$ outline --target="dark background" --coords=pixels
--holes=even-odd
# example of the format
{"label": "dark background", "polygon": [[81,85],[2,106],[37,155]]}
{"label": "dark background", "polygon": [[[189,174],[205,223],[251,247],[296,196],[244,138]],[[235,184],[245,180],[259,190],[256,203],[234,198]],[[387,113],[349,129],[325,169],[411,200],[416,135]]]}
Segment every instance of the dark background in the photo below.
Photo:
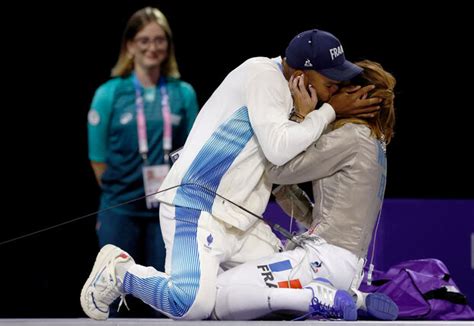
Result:
{"label": "dark background", "polygon": [[[452,2],[432,6],[361,2],[348,5],[340,1],[229,2],[132,1],[98,2],[54,5],[42,2],[17,4],[18,8],[5,10],[4,15],[12,15],[13,23],[3,22],[4,96],[2,139],[4,175],[3,207],[0,242],[17,237],[91,213],[97,208],[99,191],[87,158],[87,113],[95,89],[109,78],[109,73],[117,58],[122,32],[129,17],[134,11],[147,5],[158,6],[167,16],[174,34],[178,61],[183,79],[194,85],[201,106],[229,71],[251,56],[279,56],[293,36],[306,29],[318,28],[330,31],[342,41],[347,58],[353,61],[366,58],[379,62],[397,78],[396,98],[397,114],[396,136],[388,148],[389,171],[386,198],[473,199],[472,144],[473,105],[471,36],[467,33],[472,24],[468,11]],[[36,235],[0,245],[2,292],[0,300],[0,317],[83,317],[79,302],[80,290],[90,271],[98,249],[94,229],[96,219],[92,216]]]}

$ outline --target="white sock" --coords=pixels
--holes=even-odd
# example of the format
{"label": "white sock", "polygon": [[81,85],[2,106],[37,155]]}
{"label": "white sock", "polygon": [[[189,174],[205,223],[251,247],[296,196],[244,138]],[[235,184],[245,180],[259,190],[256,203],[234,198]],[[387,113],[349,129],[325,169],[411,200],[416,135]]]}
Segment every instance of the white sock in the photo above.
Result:
{"label": "white sock", "polygon": [[351,288],[350,290],[353,295],[354,299],[356,302],[357,309],[361,309],[367,311],[367,308],[365,303],[368,293],[362,292],[358,290]]}
{"label": "white sock", "polygon": [[270,313],[285,310],[295,311],[305,313],[309,311],[309,306],[313,296],[311,290],[305,289],[267,288],[263,288],[252,286],[238,285],[226,286],[218,289],[214,314],[218,319],[225,320],[250,320],[265,316]]}
{"label": "white sock", "polygon": [[128,260],[130,261],[122,262],[118,262],[115,266],[115,274],[119,282],[121,286],[123,283],[126,272],[133,266],[135,265],[135,262],[132,260]]}

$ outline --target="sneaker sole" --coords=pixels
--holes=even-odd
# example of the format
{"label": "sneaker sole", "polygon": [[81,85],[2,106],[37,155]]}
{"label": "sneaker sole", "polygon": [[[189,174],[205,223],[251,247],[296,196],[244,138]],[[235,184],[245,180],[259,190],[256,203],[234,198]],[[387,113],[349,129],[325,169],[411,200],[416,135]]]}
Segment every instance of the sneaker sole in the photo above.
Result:
{"label": "sneaker sole", "polygon": [[336,294],[334,299],[335,305],[341,309],[343,313],[343,319],[346,321],[353,321],[357,320],[357,308],[355,303],[352,297],[347,291],[341,290],[337,290]]}
{"label": "sneaker sole", "polygon": [[397,318],[399,313],[399,309],[395,302],[391,298],[384,294],[380,293],[369,293],[365,301],[366,305],[368,314],[373,317],[380,320],[387,320],[392,321]]}
{"label": "sneaker sole", "polygon": [[95,313],[91,311],[87,308],[87,290],[92,284],[96,278],[98,273],[100,269],[104,267],[104,263],[113,257],[118,255],[123,251],[116,247],[112,245],[105,245],[99,252],[95,261],[92,271],[84,285],[82,289],[80,298],[81,306],[85,314],[91,318],[97,320],[106,320],[108,317],[108,313],[104,313],[99,311],[99,313]]}

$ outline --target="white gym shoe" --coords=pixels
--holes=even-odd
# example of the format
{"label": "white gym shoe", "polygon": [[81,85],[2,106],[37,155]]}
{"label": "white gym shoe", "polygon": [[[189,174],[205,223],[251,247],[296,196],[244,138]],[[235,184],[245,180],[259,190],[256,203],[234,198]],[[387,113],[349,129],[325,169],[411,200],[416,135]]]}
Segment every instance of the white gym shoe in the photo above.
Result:
{"label": "white gym shoe", "polygon": [[[97,320],[104,320],[108,318],[109,314],[109,307],[111,303],[121,296],[123,301],[125,295],[122,291],[123,279],[125,272],[130,265],[134,264],[134,260],[124,251],[113,245],[105,245],[98,254],[91,273],[82,289],[80,299],[83,310],[90,318]],[[117,266],[122,272],[117,273]]]}
{"label": "white gym shoe", "polygon": [[304,287],[307,289],[311,289],[313,293],[313,298],[309,308],[309,315],[318,318],[322,317],[326,319],[342,319],[348,321],[352,321],[357,320],[357,310],[355,302],[351,295],[346,290],[338,290],[332,286],[332,284],[327,280],[322,278],[318,278]]}

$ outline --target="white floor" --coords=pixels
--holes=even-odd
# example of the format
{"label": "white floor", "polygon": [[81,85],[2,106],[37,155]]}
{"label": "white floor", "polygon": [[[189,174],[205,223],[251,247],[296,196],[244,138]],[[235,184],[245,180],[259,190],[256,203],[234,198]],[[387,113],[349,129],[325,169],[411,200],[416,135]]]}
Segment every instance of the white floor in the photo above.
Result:
{"label": "white floor", "polygon": [[17,326],[21,325],[30,326],[80,326],[84,325],[120,326],[168,326],[191,325],[195,326],[210,325],[216,326],[221,325],[235,325],[258,326],[285,326],[290,325],[294,326],[299,324],[310,325],[341,326],[357,325],[358,326],[407,326],[411,325],[420,326],[439,326],[443,325],[452,326],[467,326],[474,325],[474,321],[395,321],[391,322],[369,321],[343,322],[345,321],[313,321],[309,320],[305,321],[175,321],[168,319],[110,319],[106,321],[95,321],[91,319],[81,318],[75,319],[0,319],[0,326],[6,325],[11,326]]}

